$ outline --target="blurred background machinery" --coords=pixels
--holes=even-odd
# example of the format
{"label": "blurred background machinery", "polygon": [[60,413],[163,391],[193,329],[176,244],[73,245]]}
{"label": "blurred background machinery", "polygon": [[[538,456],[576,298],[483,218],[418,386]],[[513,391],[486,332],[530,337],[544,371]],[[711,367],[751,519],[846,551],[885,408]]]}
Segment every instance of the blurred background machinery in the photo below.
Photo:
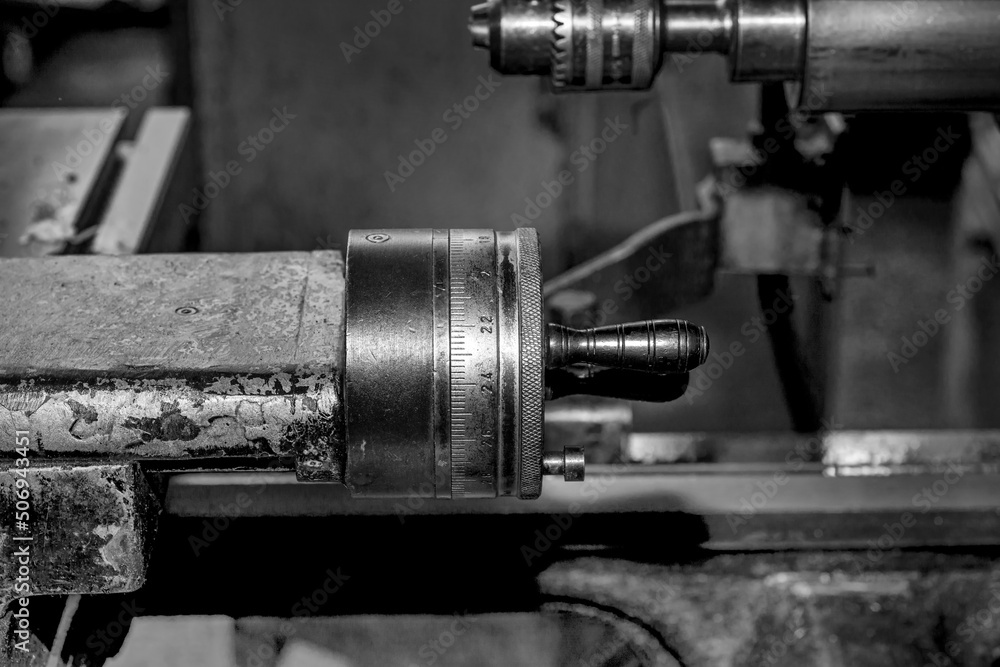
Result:
{"label": "blurred background machinery", "polygon": [[[103,309],[89,314],[94,330],[133,307],[137,323],[144,312],[209,366],[240,357],[238,329],[276,359],[290,351],[302,285],[341,275],[350,229],[538,229],[546,321],[581,329],[666,317],[705,325],[713,347],[667,404],[566,396],[547,405],[544,438],[555,449],[586,450],[589,478],[581,483],[548,479],[540,499],[455,502],[416,489],[398,499],[354,499],[339,485],[301,485],[293,472],[310,446],[338,435],[309,425],[283,446],[265,435],[215,447],[187,439],[161,404],[149,421],[132,423],[120,446],[90,447],[97,432],[85,405],[64,404],[66,446],[30,438],[34,541],[29,658],[13,649],[19,604],[7,605],[6,653],[11,664],[993,665],[1000,657],[996,622],[1000,431],[993,397],[1000,367],[996,352],[999,135],[995,120],[1000,2],[495,2],[474,10],[473,41],[491,52],[490,59],[469,47],[468,2],[3,2],[3,109],[0,109],[0,267],[5,272],[2,331],[26,331],[17,311],[66,296],[66,319],[47,318],[35,345],[44,360],[80,322],[75,294],[104,294]],[[39,412],[46,395],[4,382],[1,598],[15,598],[17,419]],[[107,360],[142,338],[121,328],[107,347],[79,350],[76,359]],[[107,372],[155,377],[171,348],[129,348],[151,363]],[[551,375],[552,399],[590,379]],[[251,413],[214,425],[228,433],[259,425]],[[74,360],[72,347],[50,355],[70,370],[96,371]],[[551,95],[551,87],[616,89],[599,95]],[[332,366],[338,349],[317,337],[315,358]],[[232,393],[234,405],[264,400],[245,387]],[[106,262],[121,269],[98,275],[85,267]]]}

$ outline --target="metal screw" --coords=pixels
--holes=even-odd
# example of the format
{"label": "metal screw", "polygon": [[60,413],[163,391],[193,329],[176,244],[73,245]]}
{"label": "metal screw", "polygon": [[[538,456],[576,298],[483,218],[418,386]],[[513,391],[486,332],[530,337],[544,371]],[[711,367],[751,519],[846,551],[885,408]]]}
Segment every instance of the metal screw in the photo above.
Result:
{"label": "metal screw", "polygon": [[391,236],[387,234],[371,234],[366,237],[366,240],[372,243],[379,244],[387,242],[391,240]]}
{"label": "metal screw", "polygon": [[186,316],[197,314],[200,310],[194,307],[187,306],[176,309],[175,313],[179,315]]}

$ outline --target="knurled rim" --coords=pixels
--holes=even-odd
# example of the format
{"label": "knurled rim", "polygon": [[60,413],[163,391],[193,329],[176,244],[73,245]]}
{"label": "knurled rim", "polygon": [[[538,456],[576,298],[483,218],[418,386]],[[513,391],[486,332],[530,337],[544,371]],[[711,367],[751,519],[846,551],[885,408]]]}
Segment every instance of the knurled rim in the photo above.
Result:
{"label": "knurled rim", "polygon": [[602,86],[605,66],[604,47],[604,30],[603,26],[604,12],[604,0],[592,0],[586,3],[587,21],[586,35],[587,47],[585,73],[585,85],[588,90],[599,90]]}
{"label": "knurled rim", "polygon": [[555,0],[553,4],[553,19],[552,64],[551,68],[553,84],[558,88],[566,87],[570,82],[571,57],[570,53],[572,46],[571,38],[572,34],[572,15],[571,0]]}
{"label": "knurled rim", "polygon": [[656,24],[650,14],[653,9],[649,0],[635,0],[633,6],[633,12],[635,23],[634,31],[632,84],[633,88],[650,88],[655,72],[654,59],[655,40],[652,26]]}
{"label": "knurled rim", "polygon": [[519,268],[520,340],[521,359],[520,364],[520,444],[518,496],[523,499],[536,499],[541,495],[544,411],[544,370],[543,347],[542,282],[538,233],[533,229],[519,229],[517,233]]}

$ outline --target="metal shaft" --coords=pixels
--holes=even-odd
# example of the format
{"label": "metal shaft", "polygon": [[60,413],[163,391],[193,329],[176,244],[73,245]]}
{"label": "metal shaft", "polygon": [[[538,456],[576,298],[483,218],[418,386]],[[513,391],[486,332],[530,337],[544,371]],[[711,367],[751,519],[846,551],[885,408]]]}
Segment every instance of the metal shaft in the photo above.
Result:
{"label": "metal shaft", "polygon": [[1000,108],[1000,1],[986,0],[811,0],[808,5],[808,38],[800,89],[795,100],[799,106],[824,110],[853,110],[857,109],[986,110]]}

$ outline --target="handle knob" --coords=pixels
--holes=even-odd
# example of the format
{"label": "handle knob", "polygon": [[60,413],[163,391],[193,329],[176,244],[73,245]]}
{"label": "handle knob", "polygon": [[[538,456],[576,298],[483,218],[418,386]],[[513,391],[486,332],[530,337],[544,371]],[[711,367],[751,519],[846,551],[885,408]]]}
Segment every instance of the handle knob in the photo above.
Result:
{"label": "handle knob", "polygon": [[656,320],[585,330],[577,330],[555,325],[548,326],[547,368],[556,369],[578,364],[586,364],[608,368],[637,371],[658,374],[686,374],[708,360],[710,344],[706,329],[681,320]]}

